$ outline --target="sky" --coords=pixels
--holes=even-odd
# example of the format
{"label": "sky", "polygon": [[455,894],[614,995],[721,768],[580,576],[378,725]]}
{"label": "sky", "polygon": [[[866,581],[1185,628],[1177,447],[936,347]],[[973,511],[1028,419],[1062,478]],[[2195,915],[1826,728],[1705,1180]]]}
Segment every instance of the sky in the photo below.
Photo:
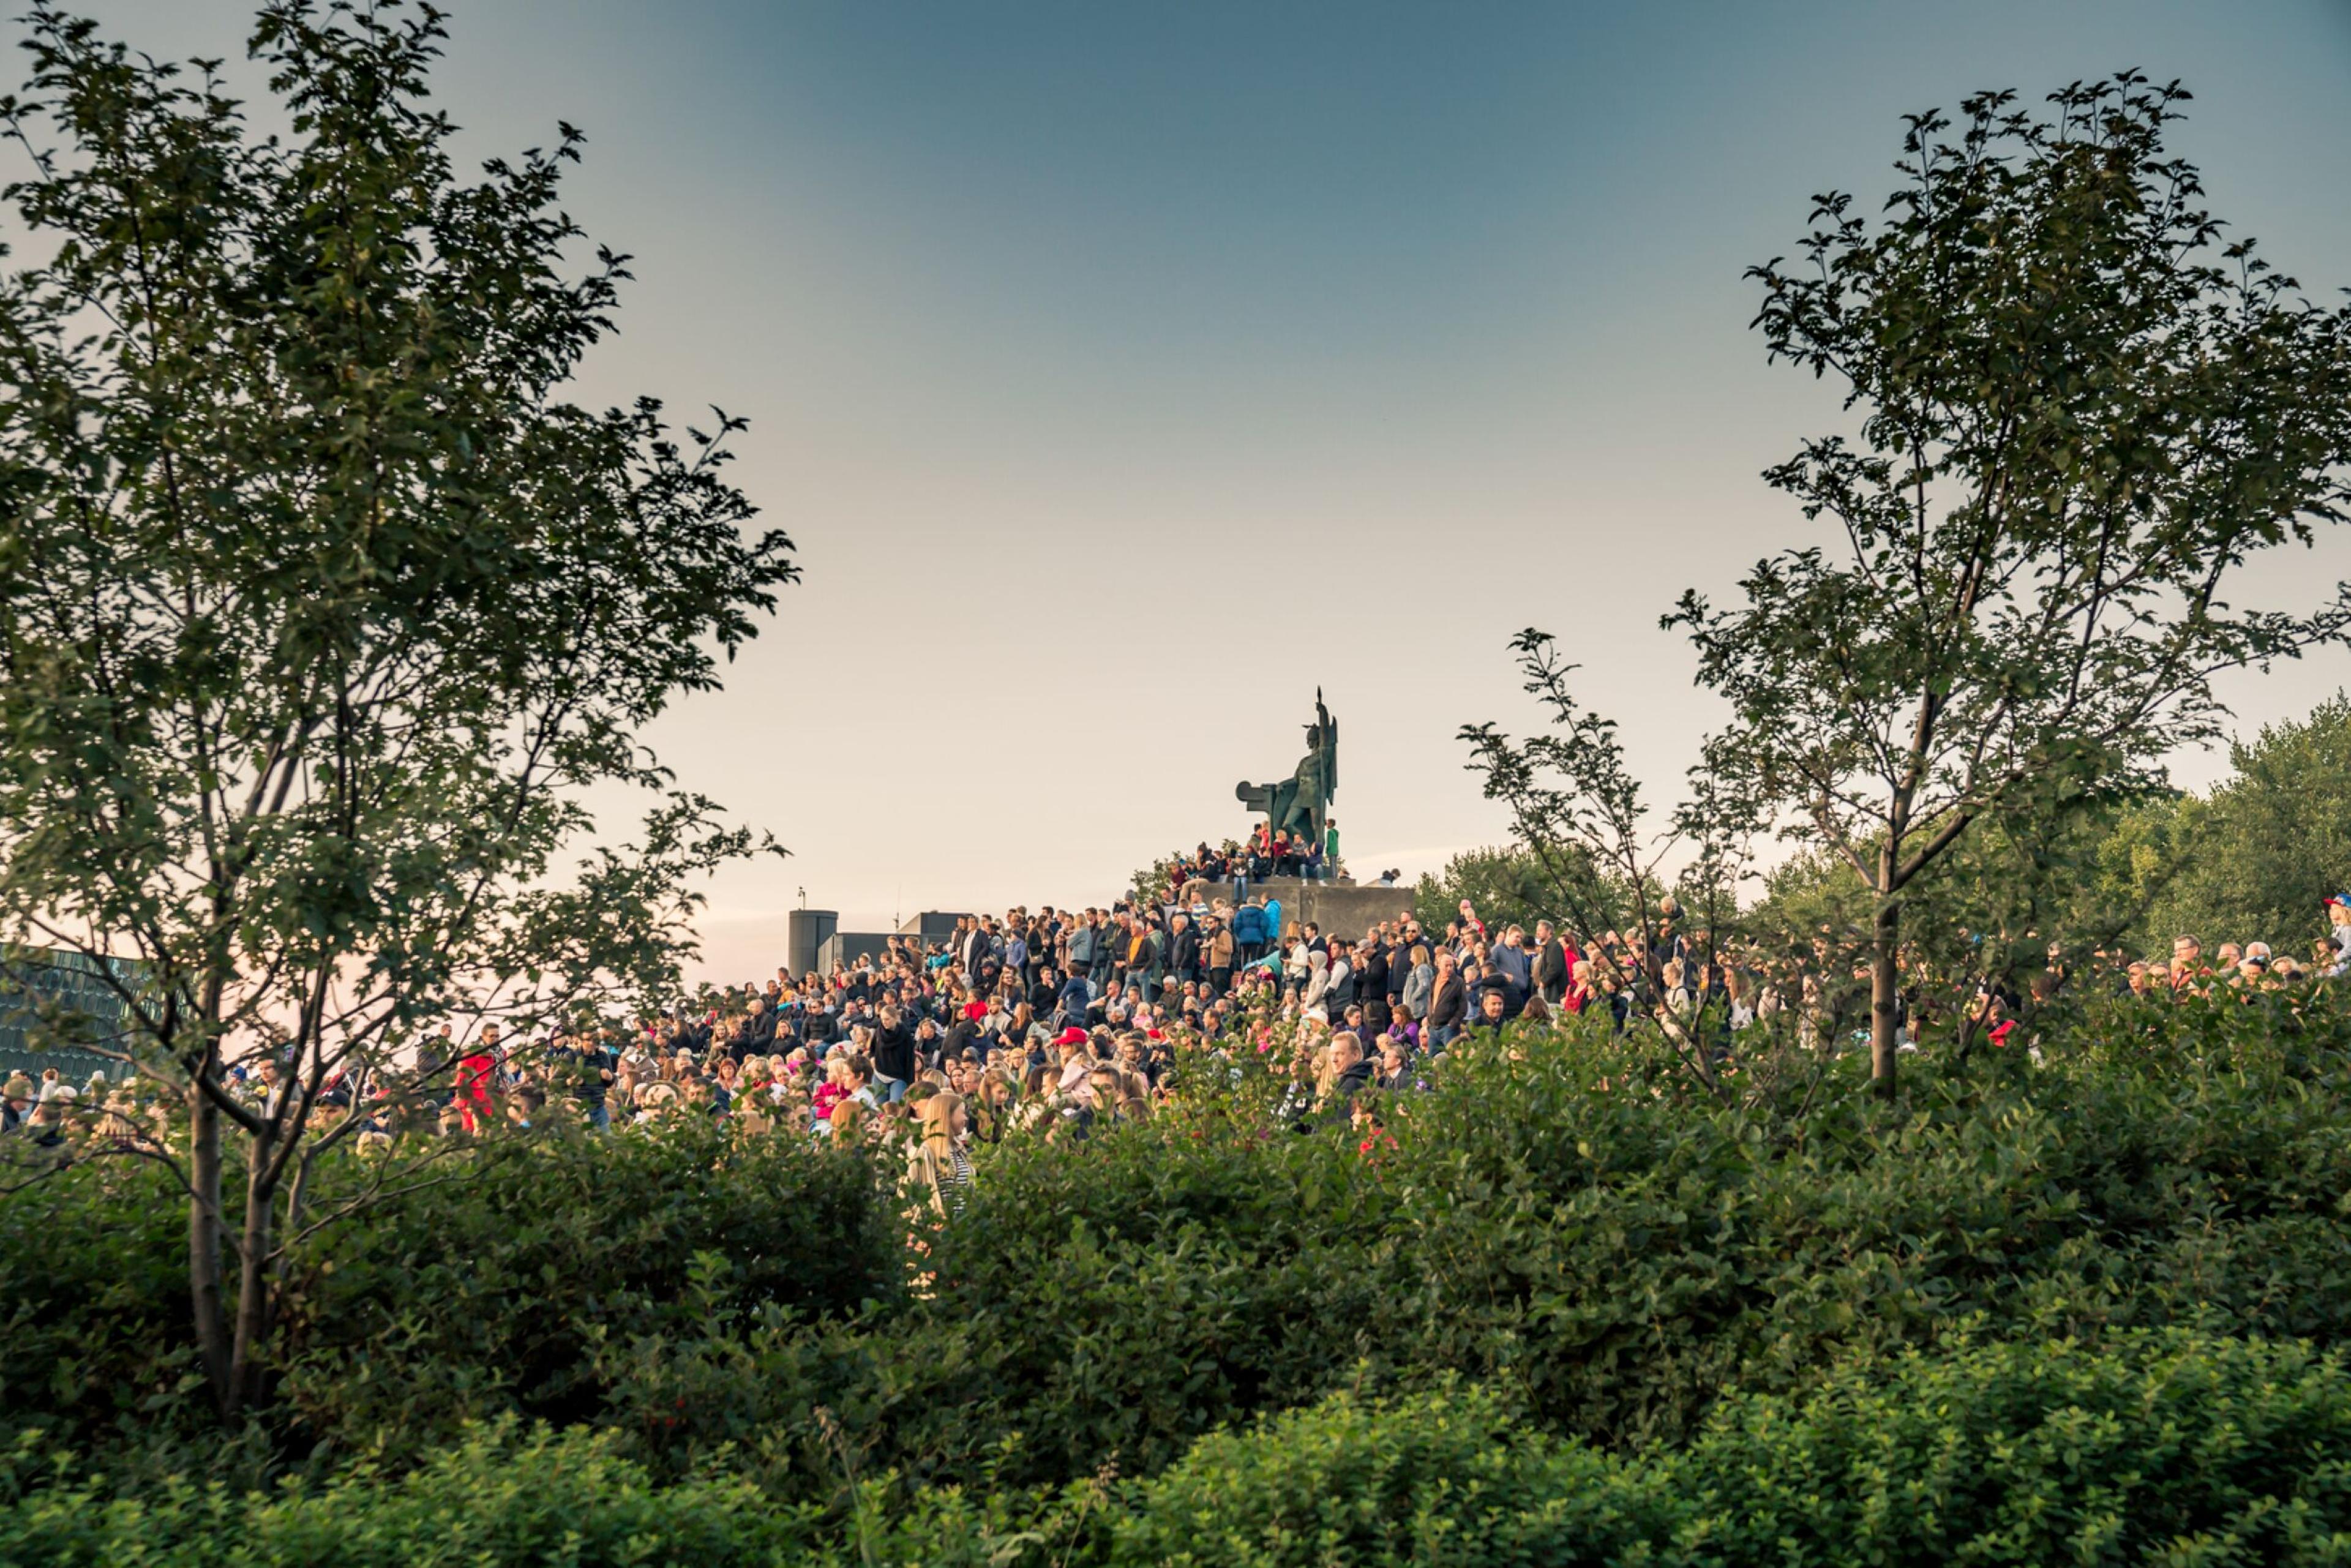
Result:
{"label": "sky", "polygon": [[[1803,520],[1758,474],[1838,416],[1823,388],[1762,356],[1745,267],[1794,249],[1816,191],[1887,192],[1903,115],[1995,86],[2041,93],[2126,66],[2186,81],[2198,98],[2175,145],[2203,166],[2213,211],[2323,298],[2351,278],[2351,0],[1589,5],[755,3],[751,0],[451,0],[453,37],[436,90],[475,158],[549,141],[560,118],[590,138],[565,204],[593,237],[635,256],[618,336],[590,359],[581,402],[660,396],[682,413],[715,403],[752,421],[734,476],[796,542],[804,577],[716,692],[681,704],[647,737],[671,768],[793,852],[716,878],[702,926],[707,978],[741,979],[781,962],[786,911],[804,902],[865,930],[921,911],[1102,903],[1167,849],[1248,831],[1233,785],[1288,775],[1320,686],[1342,730],[1336,816],[1352,865],[1416,873],[1507,833],[1456,736],[1465,721],[1534,722],[1506,646],[1522,626],[1552,631],[1664,804],[1719,715],[1685,643],[1656,622],[1686,587],[1724,596],[1752,560],[1805,537]],[[238,55],[251,5],[219,0],[84,0],[113,33],[159,56]],[[2340,651],[2223,687],[2244,729],[2294,716],[2351,679]],[[2263,602],[2294,605],[2351,573],[2351,538],[2266,570]],[[2226,758],[2189,754],[2174,778],[2209,784]]]}

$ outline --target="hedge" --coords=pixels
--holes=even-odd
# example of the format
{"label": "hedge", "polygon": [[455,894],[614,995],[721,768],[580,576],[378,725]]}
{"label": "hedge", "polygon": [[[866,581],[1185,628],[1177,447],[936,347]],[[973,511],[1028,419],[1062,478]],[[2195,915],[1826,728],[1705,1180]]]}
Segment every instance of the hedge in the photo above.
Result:
{"label": "hedge", "polygon": [[1719,1403],[1690,1444],[1626,1454],[1533,1434],[1507,1396],[1461,1385],[1390,1401],[1347,1394],[1201,1440],[1159,1477],[1077,1484],[1026,1507],[964,1490],[930,1490],[893,1511],[878,1483],[840,1515],[777,1506],[747,1483],[714,1474],[665,1485],[612,1451],[611,1437],[485,1428],[399,1479],[361,1466],[324,1485],[249,1496],[180,1484],[129,1496],[49,1473],[28,1449],[0,1469],[0,1560],[28,1568],[134,1562],[158,1568],[540,1563],[1183,1564],[1182,1568],[1625,1563],[1741,1568],[1949,1563],[2333,1563],[2351,1560],[2351,1382],[2342,1357],[2301,1346],[2172,1331],[2125,1331],[2101,1348],[1956,1338],[1943,1355],[1913,1351],[1847,1363],[1807,1396],[1735,1395]]}
{"label": "hedge", "polygon": [[106,1475],[196,1474],[245,1485],[370,1456],[396,1474],[477,1423],[507,1416],[595,1429],[661,1482],[722,1467],[777,1500],[830,1502],[848,1472],[897,1475],[902,1490],[1055,1489],[1112,1467],[1130,1479],[1159,1472],[1208,1435],[1350,1388],[1395,1396],[1475,1383],[1510,1402],[1532,1429],[1625,1453],[1689,1442],[1725,1392],[1801,1396],[1851,1360],[1938,1346],[1956,1332],[2038,1343],[2168,1326],[2342,1345],[2351,1333],[2351,1134],[2341,1010],[2304,1019],[2251,1009],[2121,1011],[2043,1050],[1914,1064],[1902,1104],[1876,1104],[1856,1061],[1792,1071],[1725,1107],[1633,1045],[1588,1037],[1538,1040],[1450,1064],[1436,1092],[1392,1098],[1387,1141],[1367,1156],[1343,1128],[1295,1134],[1265,1119],[1274,1085],[1249,1061],[1238,1086],[1082,1143],[983,1150],[977,1187],[934,1252],[935,1284],[904,1291],[896,1196],[852,1155],[789,1140],[742,1145],[695,1129],[566,1140],[482,1163],[463,1180],[353,1218],[301,1256],[274,1398],[235,1442],[224,1441],[189,1371],[178,1208],[160,1182],[125,1167],[79,1169],[16,1197],[0,1239],[0,1429],[37,1430]]}

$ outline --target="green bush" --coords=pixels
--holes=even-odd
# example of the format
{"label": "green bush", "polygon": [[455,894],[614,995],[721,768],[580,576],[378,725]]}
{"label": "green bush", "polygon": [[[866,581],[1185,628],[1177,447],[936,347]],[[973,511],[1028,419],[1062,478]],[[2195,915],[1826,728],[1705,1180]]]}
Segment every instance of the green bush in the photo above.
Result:
{"label": "green bush", "polygon": [[251,1494],[176,1481],[126,1495],[44,1469],[28,1448],[0,1468],[0,1561],[22,1568],[139,1563],[155,1568],[363,1568],[561,1563],[585,1568],[656,1563],[769,1564],[807,1560],[818,1520],[812,1511],[778,1507],[744,1481],[700,1478],[664,1487],[612,1452],[609,1438],[590,1433],[520,1432],[505,1423],[471,1432],[395,1480],[368,1464],[353,1467],[324,1485]]}
{"label": "green bush", "polygon": [[[117,1163],[77,1166],[17,1190],[0,1203],[0,1447],[31,1427],[63,1432],[79,1446],[101,1445],[147,1431],[160,1420],[193,1433],[203,1420],[196,1358],[190,1329],[186,1198],[167,1172],[151,1164]],[[219,1441],[216,1421],[205,1440]]]}
{"label": "green bush", "polygon": [[1625,1452],[1688,1441],[1726,1391],[1798,1396],[1853,1360],[1940,1344],[1957,1330],[2038,1343],[2169,1325],[2342,1345],[2351,1335],[2351,1119],[2345,1115],[2345,1009],[2107,1009],[2043,1048],[1916,1064],[1900,1105],[1877,1104],[1854,1062],[1797,1061],[1768,1083],[1753,1063],[1737,1105],[1719,1104],[1637,1045],[1580,1035],[1463,1054],[1431,1093],[1392,1097],[1388,1143],[1367,1157],[1345,1128],[1291,1133],[1268,1114],[1278,1087],[1252,1059],[1231,1088],[1078,1145],[1017,1142],[983,1152],[976,1189],[935,1248],[928,1290],[903,1289],[898,1197],[874,1163],[790,1139],[737,1145],[695,1127],[483,1155],[457,1180],[351,1218],[298,1256],[273,1400],[237,1444],[222,1447],[189,1371],[178,1204],[160,1179],[128,1167],[86,1167],[16,1197],[0,1237],[0,1313],[15,1351],[0,1362],[0,1423],[41,1428],[109,1473],[256,1479],[371,1455],[390,1469],[415,1461],[473,1421],[509,1415],[609,1431],[618,1454],[670,1480],[721,1464],[777,1499],[830,1501],[851,1470],[918,1494],[944,1486],[1052,1490],[1104,1469],[1155,1474],[1209,1434],[1345,1390],[1392,1397],[1472,1382],[1493,1389],[1538,1430]]}
{"label": "green bush", "polygon": [[1848,1365],[1802,1401],[1761,1395],[1725,1400],[1688,1448],[1629,1458],[1529,1436],[1505,1403],[1485,1394],[1441,1392],[1387,1405],[1346,1396],[1203,1443],[1113,1515],[1105,1562],[1211,1565],[1545,1563],[1763,1563],[2342,1562],[2351,1542],[2351,1388],[2342,1359],[2304,1349],[2173,1332],[2124,1334],[2102,1352],[2070,1343],[1966,1343],[1946,1358],[1913,1353]]}
{"label": "green bush", "polygon": [[[1346,1133],[1266,1136],[1244,1116],[1180,1115],[1072,1146],[1008,1148],[992,1161],[940,1251],[939,1290],[901,1314],[897,1333],[965,1340],[971,1444],[1018,1439],[1004,1473],[1022,1482],[1058,1482],[1113,1458],[1131,1472],[1158,1469],[1205,1431],[1250,1413],[1305,1404],[1342,1385],[1412,1389],[1454,1375],[1505,1388],[1543,1428],[1617,1444],[1686,1437],[1720,1389],[1801,1390],[1842,1356],[1936,1342],[1954,1323],[1986,1314],[2006,1333],[2092,1336],[2118,1327],[2183,1322],[2339,1343],[2351,1330],[2351,1135],[2337,1046],[2285,1038],[2259,1020],[2217,1046],[2179,1037],[2045,1058],[1983,1057],[1889,1111],[1872,1103],[1852,1061],[1728,1110],[1614,1042],[1581,1039],[1454,1068],[1441,1092],[1391,1106],[1394,1146],[1366,1159]],[[970,1461],[902,1427],[879,1456],[920,1472]]]}
{"label": "green bush", "polygon": [[287,1327],[284,1401],[307,1433],[364,1448],[439,1442],[460,1423],[510,1412],[562,1423],[598,1420],[610,1392],[600,1372],[613,1347],[649,1340],[692,1341],[763,1310],[796,1320],[854,1312],[902,1288],[893,1200],[861,1156],[799,1140],[735,1142],[696,1124],[650,1136],[569,1137],[536,1144],[329,1234],[306,1265]]}
{"label": "green bush", "polygon": [[779,1506],[745,1480],[705,1473],[666,1484],[615,1452],[609,1436],[481,1427],[403,1477],[360,1464],[327,1481],[252,1495],[177,1482],[128,1495],[49,1470],[29,1448],[0,1465],[0,1560],[28,1568],[135,1561],[161,1568],[404,1563],[857,1563],[1125,1565],[1255,1568],[1340,1564],[1646,1563],[1710,1568],[1930,1563],[2340,1563],[2351,1554],[2351,1385],[2343,1358],[2295,1346],[2170,1331],[2119,1333],[2103,1348],[1954,1338],[1946,1354],[1909,1352],[1847,1363],[1805,1396],[1727,1396],[1688,1445],[1621,1453],[1534,1433],[1508,1397],[1460,1385],[1389,1401],[1347,1394],[1201,1440],[1158,1477],[1077,1483],[1042,1500],[948,1488],[894,1503],[880,1483],[856,1488],[838,1511]]}
{"label": "green bush", "polygon": [[[265,1413],[285,1454],[372,1452],[390,1460],[424,1453],[472,1422],[510,1414],[569,1424],[603,1419],[617,1346],[695,1340],[758,1313],[794,1322],[862,1313],[903,1290],[896,1202],[860,1155],[791,1139],[739,1143],[694,1124],[652,1134],[576,1136],[465,1150],[438,1168],[438,1183],[363,1209],[326,1230],[296,1259],[284,1309],[275,1405]],[[15,1196],[0,1236],[0,1317],[10,1353],[0,1358],[0,1419],[11,1432],[37,1427],[85,1450],[120,1440],[177,1457],[186,1441],[216,1441],[190,1341],[184,1199],[153,1166],[96,1161]],[[315,1204],[335,1204],[371,1175],[361,1161],[346,1158],[323,1169]]]}

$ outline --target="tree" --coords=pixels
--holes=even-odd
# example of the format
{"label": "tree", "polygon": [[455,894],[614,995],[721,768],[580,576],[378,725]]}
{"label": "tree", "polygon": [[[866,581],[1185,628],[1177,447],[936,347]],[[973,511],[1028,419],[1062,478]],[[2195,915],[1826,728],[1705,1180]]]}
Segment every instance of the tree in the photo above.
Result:
{"label": "tree", "polygon": [[1972,826],[1997,818],[2022,824],[2149,786],[2166,751],[2215,737],[2223,712],[2210,678],[2342,638],[2351,615],[2346,592],[2307,614],[2239,609],[2229,595],[2248,559],[2341,518],[2351,457],[2351,310],[2320,310],[2206,213],[2197,171],[2163,146],[2187,93],[2130,74],[2052,94],[2053,113],[2035,120],[2003,92],[1967,99],[1957,142],[1938,112],[1910,117],[1898,167],[1907,178],[1874,225],[1841,193],[1818,198],[1801,267],[1757,267],[1768,353],[1842,382],[1858,434],[1815,437],[1766,478],[1843,534],[1838,548],[1790,549],[1757,564],[1730,611],[1688,594],[1665,624],[1687,629],[1700,653],[1700,680],[1729,701],[1734,719],[1708,753],[1727,791],[1844,863],[1873,900],[1873,1068],[1881,1091],[1895,1087],[1896,957],[1907,891]]}
{"label": "tree", "polygon": [[[1914,1026],[1944,1028],[1963,1051],[1973,1041],[1980,1019],[1971,1004],[1988,991],[2006,997],[2022,1018],[2037,1006],[2032,979],[2045,970],[2078,968],[2095,954],[2111,949],[2145,915],[2150,893],[2119,884],[2104,869],[2118,824],[2139,809],[2103,805],[2064,814],[1988,817],[1924,871],[1909,891],[1896,968]],[[1815,845],[1775,868],[1765,880],[1765,896],[1739,918],[1742,933],[1764,952],[1799,962],[1819,980],[1824,1037],[1834,1037],[1872,1001],[1876,902],[1844,862]]]}
{"label": "tree", "polygon": [[[1441,933],[1449,922],[1458,919],[1458,905],[1467,899],[1491,929],[1518,924],[1531,931],[1538,919],[1561,920],[1572,902],[1563,900],[1533,852],[1522,846],[1489,846],[1453,855],[1440,873],[1424,873],[1413,889],[1414,908],[1425,930]],[[1613,897],[1594,878],[1579,878],[1575,905],[1596,914],[1605,925],[1618,919]]]}
{"label": "tree", "polygon": [[[1548,710],[1550,728],[1520,741],[1489,722],[1463,726],[1458,737],[1472,749],[1468,768],[1483,776],[1485,797],[1503,802],[1543,893],[1588,939],[1604,931],[1619,911],[1630,917],[1631,973],[1622,976],[1685,1064],[1711,1092],[1720,1091],[1710,1052],[1670,1004],[1661,952],[1650,940],[1663,900],[1660,869],[1677,849],[1690,850],[1699,883],[1716,914],[1736,906],[1719,897],[1744,874],[1745,821],[1704,767],[1693,770],[1689,798],[1663,831],[1652,828],[1641,785],[1627,761],[1614,722],[1581,704],[1569,685],[1575,666],[1562,661],[1553,636],[1528,628],[1512,641],[1525,691]],[[1595,966],[1614,967],[1608,946],[1586,947]]]}
{"label": "tree", "polygon": [[[429,1018],[548,1019],[596,995],[644,996],[670,984],[691,945],[694,874],[758,843],[673,783],[635,736],[679,695],[707,688],[795,570],[781,533],[744,534],[755,508],[721,476],[734,418],[678,440],[651,400],[597,414],[564,400],[565,382],[611,321],[626,258],[601,249],[580,276],[563,270],[581,231],[555,204],[579,132],[459,181],[425,80],[444,33],[432,9],[279,0],[261,10],[250,44],[290,131],[253,131],[213,63],[156,64],[42,3],[27,17],[35,68],[25,94],[0,106],[33,166],[5,195],[47,256],[0,287],[0,935],[14,943],[139,960],[112,1051],[184,1105],[183,1134],[144,1151],[177,1169],[188,1191],[190,1294],[204,1369],[225,1416],[260,1393],[283,1260],[329,1214],[303,1210],[305,1176],[361,1124],[313,1122],[323,1095],[399,1075],[446,1096],[450,1065],[423,1037]],[[587,788],[622,784],[659,792],[642,842],[581,851]],[[362,1200],[431,1176],[393,1157],[362,1190]],[[237,1092],[241,1068],[282,1079],[265,1097]]]}
{"label": "tree", "polygon": [[2196,933],[2210,946],[2223,940],[2267,940],[2285,954],[2324,929],[2323,900],[2351,889],[2351,698],[2338,693],[2301,721],[2264,727],[2254,739],[2231,743],[2232,775],[2206,794],[2166,800],[2134,811],[2105,845],[2109,886],[2145,888],[2149,904],[2136,929],[2153,949],[2166,948],[2176,933]]}

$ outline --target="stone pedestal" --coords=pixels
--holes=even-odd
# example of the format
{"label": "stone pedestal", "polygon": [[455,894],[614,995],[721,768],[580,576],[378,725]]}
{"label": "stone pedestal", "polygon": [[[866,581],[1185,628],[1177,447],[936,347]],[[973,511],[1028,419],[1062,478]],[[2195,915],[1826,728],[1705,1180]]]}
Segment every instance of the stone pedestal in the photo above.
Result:
{"label": "stone pedestal", "polygon": [[[1283,924],[1314,922],[1324,935],[1357,939],[1383,921],[1392,921],[1413,909],[1413,889],[1408,885],[1387,887],[1332,883],[1311,883],[1294,878],[1275,878],[1247,884],[1248,896],[1278,899]],[[1230,896],[1231,883],[1214,884],[1223,896]]]}

